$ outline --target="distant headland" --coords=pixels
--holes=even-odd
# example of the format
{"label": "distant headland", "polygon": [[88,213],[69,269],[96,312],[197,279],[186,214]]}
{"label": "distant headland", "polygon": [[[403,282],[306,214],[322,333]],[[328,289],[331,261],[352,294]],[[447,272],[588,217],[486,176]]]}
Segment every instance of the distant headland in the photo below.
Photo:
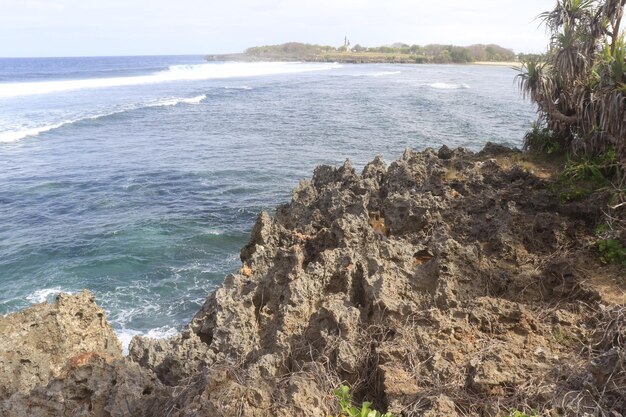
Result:
{"label": "distant headland", "polygon": [[530,57],[525,54],[516,54],[513,50],[505,48],[495,44],[462,46],[434,44],[423,46],[398,43],[389,46],[367,47],[359,45],[351,46],[349,41],[346,37],[343,45],[339,47],[291,42],[279,45],[256,46],[247,49],[242,53],[211,55],[205,57],[207,61],[242,61],[246,62],[263,61],[294,61],[317,62],[368,63],[487,63],[519,62]]}

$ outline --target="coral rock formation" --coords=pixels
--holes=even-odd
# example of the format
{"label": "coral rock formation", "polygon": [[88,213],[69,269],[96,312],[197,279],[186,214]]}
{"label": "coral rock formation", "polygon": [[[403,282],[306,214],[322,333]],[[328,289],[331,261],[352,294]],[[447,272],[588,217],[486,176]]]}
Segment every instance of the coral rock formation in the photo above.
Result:
{"label": "coral rock formation", "polygon": [[78,349],[95,353],[76,358],[63,369],[2,393],[0,409],[6,416],[26,416],[25,409],[45,410],[33,415],[136,416],[325,416],[338,410],[330,392],[344,380],[352,386],[356,398],[373,401],[375,407],[406,416],[507,415],[511,409],[535,409],[560,415],[625,415],[626,319],[623,297],[624,281],[611,280],[611,303],[605,295],[607,281],[624,272],[617,267],[601,266],[589,243],[594,224],[601,214],[601,195],[593,196],[595,205],[561,204],[550,190],[550,179],[538,174],[542,167],[524,168],[519,153],[493,144],[477,154],[461,149],[417,152],[409,150],[389,167],[378,157],[358,174],[349,162],[338,168],[318,166],[311,181],[302,181],[293,193],[293,201],[278,207],[274,216],[261,212],[246,246],[241,251],[242,269],[229,275],[180,334],[166,341],[134,337],[127,360],[100,348]]}

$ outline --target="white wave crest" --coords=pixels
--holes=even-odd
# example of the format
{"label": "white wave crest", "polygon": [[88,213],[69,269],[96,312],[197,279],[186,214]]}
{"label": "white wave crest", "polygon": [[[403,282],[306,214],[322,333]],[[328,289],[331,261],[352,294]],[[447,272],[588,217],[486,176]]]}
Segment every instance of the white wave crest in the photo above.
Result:
{"label": "white wave crest", "polygon": [[121,113],[132,109],[125,109],[104,113],[91,115],[80,117],[38,127],[20,129],[16,130],[0,132],[0,143],[14,142],[27,137],[36,136],[42,133],[85,120],[93,120]]}
{"label": "white wave crest", "polygon": [[0,98],[8,98],[13,97],[55,93],[88,89],[133,86],[147,84],[152,84],[176,81],[185,81],[242,77],[247,77],[329,70],[342,67],[338,63],[301,63],[269,62],[247,63],[227,62],[229,63],[211,63],[191,65],[173,65],[166,70],[147,75],[137,76],[87,79],[35,82],[0,83]]}
{"label": "white wave crest", "polygon": [[19,130],[11,131],[0,132],[0,141],[5,143],[10,142],[14,142],[29,136],[36,136],[41,133],[49,131],[60,127],[66,124],[71,123],[71,121],[66,121],[58,123],[52,124],[36,127]]}
{"label": "white wave crest", "polygon": [[436,83],[428,84],[429,87],[436,89],[443,89],[447,90],[456,89],[467,89],[471,88],[470,86],[464,83],[447,83],[440,82]]}
{"label": "white wave crest", "polygon": [[34,304],[42,303],[51,300],[55,296],[64,291],[59,287],[55,287],[53,288],[49,288],[37,290],[30,294],[25,297],[30,302]]}
{"label": "white wave crest", "polygon": [[225,86],[224,89],[241,90],[252,90],[252,87],[251,87],[244,85],[242,86]]}
{"label": "white wave crest", "polygon": [[120,340],[124,354],[125,356],[129,353],[128,351],[130,342],[134,336],[142,336],[151,338],[156,339],[164,339],[169,338],[177,334],[178,332],[175,328],[168,326],[163,326],[163,327],[154,329],[144,332],[128,329],[121,329],[115,330],[116,334]]}
{"label": "white wave crest", "polygon": [[0,132],[0,143],[14,142],[27,137],[34,136],[71,124],[86,120],[93,120],[143,108],[156,107],[164,107],[175,106],[181,104],[185,104],[194,105],[199,104],[207,98],[206,94],[189,98],[167,98],[152,102],[129,106],[109,112],[98,113],[61,121],[56,123],[35,127],[31,127],[20,129]]}
{"label": "white wave crest", "polygon": [[188,104],[192,105],[199,104],[207,98],[206,94],[194,97],[188,98],[175,98],[163,99],[153,103],[146,104],[144,107],[158,107],[175,106],[179,104]]}

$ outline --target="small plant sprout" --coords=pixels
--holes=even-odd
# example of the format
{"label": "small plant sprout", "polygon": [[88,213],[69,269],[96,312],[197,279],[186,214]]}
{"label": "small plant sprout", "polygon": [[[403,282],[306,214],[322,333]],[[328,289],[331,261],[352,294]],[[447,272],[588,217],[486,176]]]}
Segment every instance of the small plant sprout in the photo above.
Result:
{"label": "small plant sprout", "polygon": [[388,412],[384,414],[376,410],[370,408],[372,404],[371,402],[363,402],[360,408],[356,407],[352,405],[352,397],[349,386],[342,385],[334,391],[334,396],[338,399],[341,411],[340,415],[337,417],[393,417],[392,413]]}

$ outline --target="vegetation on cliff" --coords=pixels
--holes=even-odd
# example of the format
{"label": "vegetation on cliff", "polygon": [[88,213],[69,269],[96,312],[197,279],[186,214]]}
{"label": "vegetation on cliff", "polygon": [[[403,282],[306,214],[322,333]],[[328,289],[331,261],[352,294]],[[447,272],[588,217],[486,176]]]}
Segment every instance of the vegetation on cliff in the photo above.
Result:
{"label": "vegetation on cliff", "polygon": [[620,237],[626,229],[626,217],[623,210],[626,205],[626,43],[620,27],[626,0],[557,0],[555,8],[540,15],[551,35],[548,51],[542,58],[530,57],[522,65],[518,79],[522,93],[538,105],[539,118],[533,129],[526,136],[525,145],[528,149],[553,155],[562,154],[567,158],[561,178],[556,185],[561,200],[574,200],[588,195],[596,190],[608,190],[612,196],[605,208],[604,230],[600,235],[598,249],[604,262],[624,263],[626,239]]}
{"label": "vegetation on cliff", "polygon": [[434,44],[423,46],[398,43],[390,46],[368,47],[357,45],[351,47],[347,44],[340,47],[326,46],[293,42],[283,44],[252,47],[247,49],[243,54],[221,55],[206,57],[211,60],[227,57],[234,59],[249,60],[278,60],[282,61],[289,60],[335,62],[365,62],[426,63],[467,63],[479,61],[502,62],[516,61],[517,57],[513,51],[494,44],[485,45],[479,44],[464,47],[460,46]]}
{"label": "vegetation on cliff", "polygon": [[[540,15],[551,34],[549,48],[543,60],[530,59],[523,63],[519,77],[519,83],[523,93],[538,105],[540,127],[546,129],[552,135],[551,141],[563,149],[569,150],[578,155],[593,156],[616,148],[622,163],[622,176],[626,171],[626,94],[626,43],[620,28],[625,0],[558,0],[554,9]],[[535,144],[531,141],[527,143],[531,147]]]}

